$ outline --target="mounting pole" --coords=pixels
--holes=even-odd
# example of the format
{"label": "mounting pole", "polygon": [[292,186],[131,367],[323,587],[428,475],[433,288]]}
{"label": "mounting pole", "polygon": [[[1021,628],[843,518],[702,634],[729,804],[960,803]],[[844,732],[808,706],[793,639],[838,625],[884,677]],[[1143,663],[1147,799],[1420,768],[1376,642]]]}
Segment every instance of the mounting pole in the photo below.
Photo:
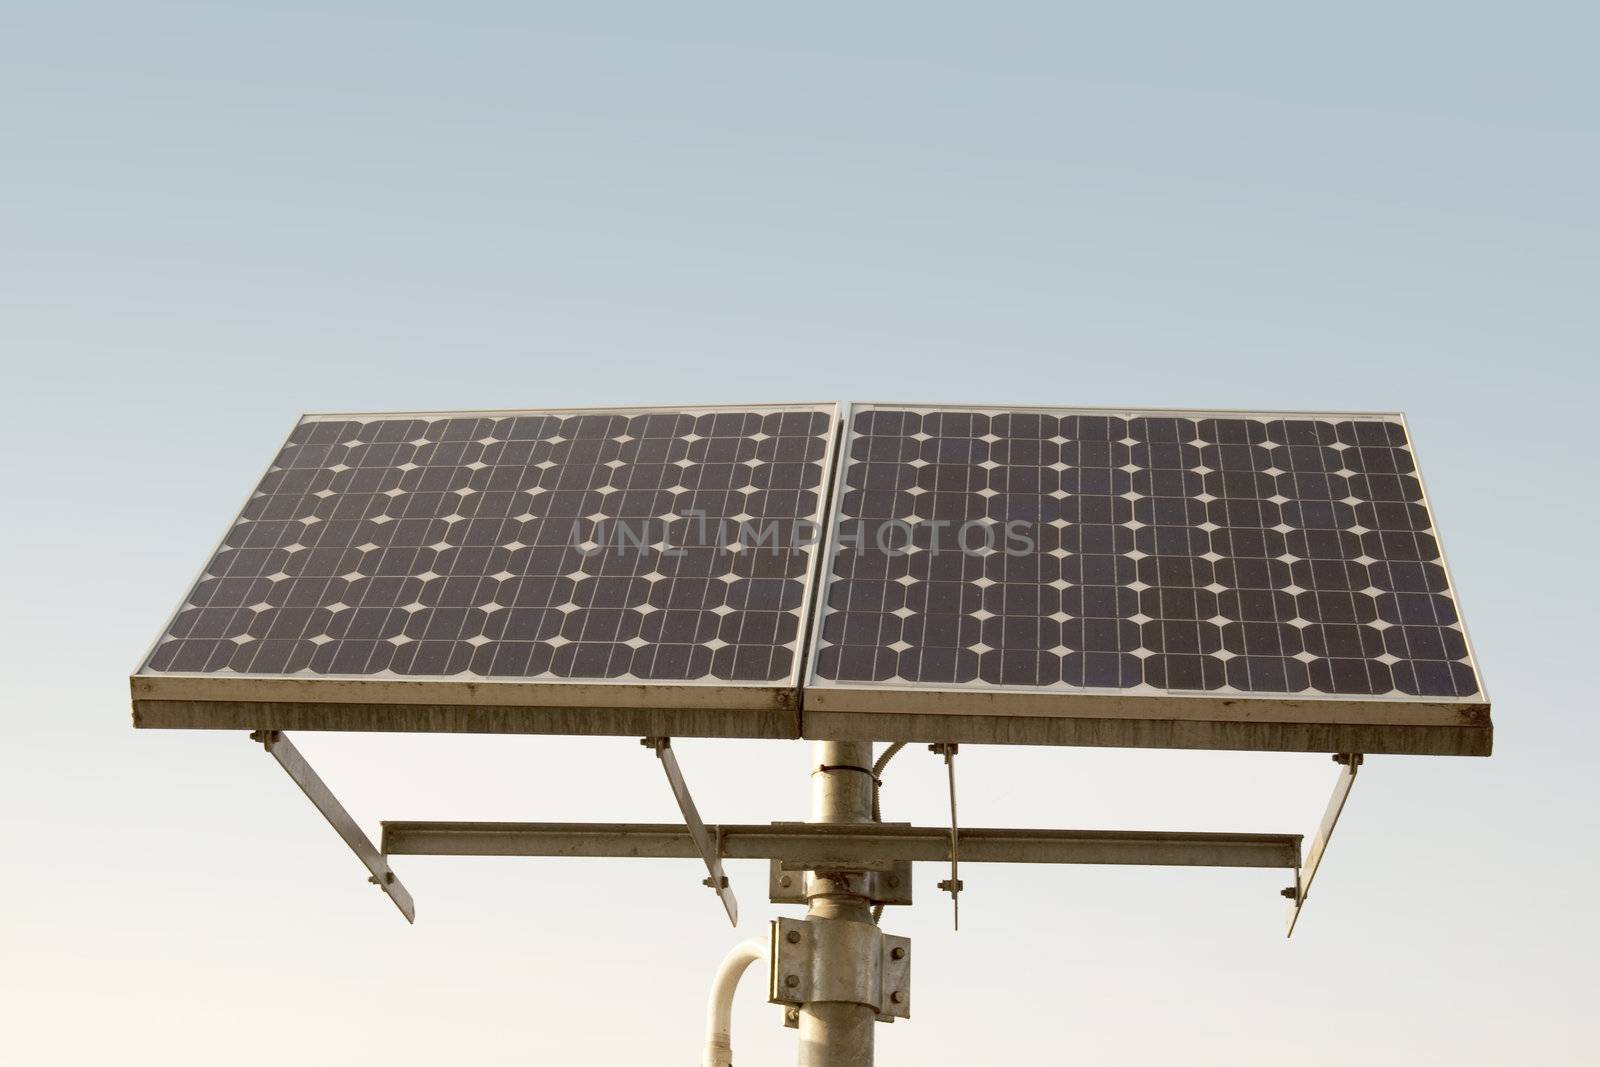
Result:
{"label": "mounting pole", "polygon": [[[819,741],[813,747],[811,823],[871,823],[874,786],[872,743]],[[799,1010],[799,1064],[803,1067],[872,1067],[877,1010],[866,1004],[832,1000],[805,1002]],[[864,894],[867,878],[866,871],[815,870],[807,882],[808,922],[849,930],[852,923],[874,924],[870,900]],[[866,971],[874,962],[848,951],[854,938],[818,936],[817,966],[840,976]]]}

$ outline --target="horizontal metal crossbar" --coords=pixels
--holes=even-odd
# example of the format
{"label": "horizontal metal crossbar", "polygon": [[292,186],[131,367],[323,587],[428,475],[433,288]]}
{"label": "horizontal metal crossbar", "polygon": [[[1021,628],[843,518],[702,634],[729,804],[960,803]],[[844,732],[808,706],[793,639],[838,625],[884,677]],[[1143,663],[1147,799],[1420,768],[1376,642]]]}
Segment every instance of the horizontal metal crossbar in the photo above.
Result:
{"label": "horizontal metal crossbar", "polygon": [[[961,828],[961,862],[1156,865],[1298,869],[1302,835],[974,828]],[[625,823],[548,823],[384,821],[381,850],[387,855],[532,856],[659,858],[701,858],[693,836],[683,824]],[[775,859],[792,868],[888,869],[895,861],[950,862],[950,829],[879,824],[841,825],[782,823],[708,826],[723,859]]]}

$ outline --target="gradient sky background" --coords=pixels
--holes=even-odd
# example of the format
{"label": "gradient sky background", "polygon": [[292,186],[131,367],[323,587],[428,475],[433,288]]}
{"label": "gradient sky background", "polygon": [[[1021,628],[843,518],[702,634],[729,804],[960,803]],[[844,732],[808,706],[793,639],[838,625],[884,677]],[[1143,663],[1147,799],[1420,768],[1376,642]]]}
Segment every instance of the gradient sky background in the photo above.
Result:
{"label": "gradient sky background", "polygon": [[[1298,934],[1286,944],[1275,872],[972,867],[959,935],[923,867],[916,908],[889,911],[884,926],[915,941],[914,1019],[878,1029],[882,1064],[1592,1063],[1597,993],[1594,552],[1600,67],[1593,5],[1068,5],[82,4],[60,1],[0,9],[0,351],[6,382],[0,780],[0,1059],[23,1065],[694,1063],[714,964],[771,917],[760,863],[731,865],[746,917],[735,935],[689,862],[419,859],[397,865],[420,905],[409,929],[274,764],[240,735],[131,731],[125,680],[298,411],[874,399],[1043,404],[1404,410],[1408,413],[1496,711],[1493,759],[1371,758]],[[1335,773],[1326,756],[968,748],[960,759],[962,815],[968,824],[1312,832]],[[380,818],[669,820],[675,810],[655,762],[630,739],[300,736],[301,748],[373,833]],[[803,819],[807,746],[684,740],[679,755],[708,820]],[[909,749],[886,776],[885,817],[940,824],[946,813],[941,764]],[[748,979],[734,1019],[740,1063],[793,1063],[794,1037]]]}

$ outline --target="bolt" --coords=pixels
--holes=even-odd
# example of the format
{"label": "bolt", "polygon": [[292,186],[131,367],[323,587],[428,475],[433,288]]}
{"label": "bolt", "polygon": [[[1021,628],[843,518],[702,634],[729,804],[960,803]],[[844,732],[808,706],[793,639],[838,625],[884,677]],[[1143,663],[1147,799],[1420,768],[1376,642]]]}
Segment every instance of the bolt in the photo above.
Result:
{"label": "bolt", "polygon": [[896,960],[904,959],[907,954],[906,949],[902,946],[897,946],[892,949],[891,954],[892,958]]}
{"label": "bolt", "polygon": [[790,930],[785,937],[789,944],[798,944],[802,939],[801,934],[795,930]]}
{"label": "bolt", "polygon": [[793,882],[792,876],[784,875],[780,878],[779,883],[782,888],[789,888],[792,886]]}
{"label": "bolt", "polygon": [[898,990],[892,992],[890,996],[892,1003],[896,1004],[900,1004],[904,1003],[905,997],[904,993]]}
{"label": "bolt", "polygon": [[901,879],[896,875],[891,874],[887,878],[887,885],[891,888],[898,888],[901,884]]}
{"label": "bolt", "polygon": [[1297,899],[1298,894],[1296,888],[1291,886],[1285,888],[1280,891],[1280,894],[1284,897],[1292,900]]}
{"label": "bolt", "polygon": [[799,985],[799,976],[791,974],[785,977],[784,981],[786,987],[793,988]]}

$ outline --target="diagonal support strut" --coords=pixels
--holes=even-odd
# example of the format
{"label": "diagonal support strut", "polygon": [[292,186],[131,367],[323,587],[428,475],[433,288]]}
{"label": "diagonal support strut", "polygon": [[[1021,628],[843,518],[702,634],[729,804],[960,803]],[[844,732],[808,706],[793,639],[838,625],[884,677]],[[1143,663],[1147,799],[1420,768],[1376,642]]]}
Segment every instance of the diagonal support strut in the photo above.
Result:
{"label": "diagonal support strut", "polygon": [[412,897],[390,868],[384,856],[366,835],[337,798],[290,741],[279,731],[260,730],[250,733],[251,740],[261,743],[313,804],[370,873],[369,881],[378,886],[394,903],[409,923],[415,922],[415,909]]}
{"label": "diagonal support strut", "polygon": [[938,888],[950,893],[953,909],[953,928],[959,931],[959,896],[965,885],[959,876],[960,834],[957,811],[955,768],[955,758],[960,746],[953,743],[935,743],[928,746],[930,751],[943,757],[947,770],[950,806],[950,879],[938,882]]}
{"label": "diagonal support strut", "polygon": [[671,747],[671,739],[666,737],[645,737],[639,743],[654,750],[661,763],[690,835],[708,871],[708,877],[702,882],[718,893],[732,926],[738,927],[738,903],[722,867],[720,836],[708,829],[698,812]]}
{"label": "diagonal support strut", "polygon": [[1286,937],[1292,936],[1299,917],[1307,899],[1313,882],[1363,761],[1363,755],[1358,753],[1341,753],[1333,756],[1334,761],[1342,766],[1319,827],[1303,863],[1296,871],[1296,884],[1284,890],[1283,895],[1292,901],[1286,924]]}

